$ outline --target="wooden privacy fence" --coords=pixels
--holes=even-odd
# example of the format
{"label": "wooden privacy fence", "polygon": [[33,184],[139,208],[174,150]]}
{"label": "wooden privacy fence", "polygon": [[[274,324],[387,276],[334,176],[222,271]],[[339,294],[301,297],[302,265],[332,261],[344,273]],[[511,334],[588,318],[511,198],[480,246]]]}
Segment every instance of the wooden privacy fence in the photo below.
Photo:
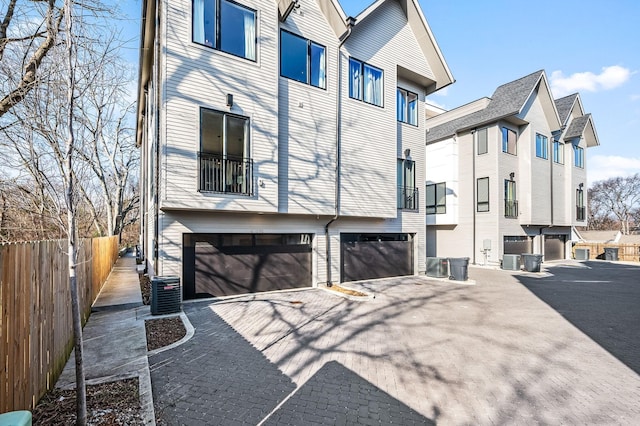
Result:
{"label": "wooden privacy fence", "polygon": [[589,249],[590,253],[590,259],[604,259],[605,248],[618,248],[618,260],[623,261],[633,261],[637,262],[640,261],[640,245],[636,244],[597,243],[596,243],[577,243],[573,248],[574,259],[575,257],[575,249]]}
{"label": "wooden privacy fence", "polygon": [[[73,333],[68,271],[67,240],[57,240],[0,245],[0,413],[33,408],[43,394],[54,386],[73,348]],[[79,240],[77,275],[81,310],[84,324],[90,315],[91,307],[107,278],[118,255],[117,236]]]}

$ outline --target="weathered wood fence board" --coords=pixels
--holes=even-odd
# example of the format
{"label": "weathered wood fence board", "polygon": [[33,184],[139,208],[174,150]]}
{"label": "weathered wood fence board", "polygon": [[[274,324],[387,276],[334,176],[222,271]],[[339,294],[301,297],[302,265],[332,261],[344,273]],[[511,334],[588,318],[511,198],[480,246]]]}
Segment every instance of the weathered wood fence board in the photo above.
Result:
{"label": "weathered wood fence board", "polygon": [[[67,360],[73,347],[73,334],[68,271],[67,242],[63,240],[0,245],[0,413],[16,410],[31,409],[45,392],[53,387]],[[79,243],[77,272],[80,303],[84,324],[90,315],[91,307],[107,278],[118,255],[117,236],[83,240]]]}
{"label": "weathered wood fence board", "polygon": [[632,261],[636,262],[640,261],[640,245],[636,244],[597,243],[596,243],[577,243],[573,248],[575,258],[575,249],[590,249],[590,259],[600,259],[604,258],[605,248],[618,248],[618,260],[623,261]]}

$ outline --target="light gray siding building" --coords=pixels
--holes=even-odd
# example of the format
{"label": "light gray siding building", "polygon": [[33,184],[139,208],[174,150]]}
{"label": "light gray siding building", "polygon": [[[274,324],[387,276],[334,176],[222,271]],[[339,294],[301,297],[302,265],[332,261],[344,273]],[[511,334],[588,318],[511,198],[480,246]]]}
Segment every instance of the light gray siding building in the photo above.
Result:
{"label": "light gray siding building", "polygon": [[355,18],[346,17],[339,3],[331,0],[237,0],[144,0],[138,115],[138,142],[142,152],[142,215],[141,246],[151,275],[179,275],[182,279],[185,297],[218,296],[424,272],[426,251],[423,192],[425,148],[424,97],[454,81],[416,0],[378,0]]}
{"label": "light gray siding building", "polygon": [[469,257],[473,264],[499,264],[505,254],[535,253],[544,255],[545,260],[563,259],[570,255],[574,226],[586,226],[586,172],[585,149],[599,144],[591,114],[585,114],[578,93],[554,101],[544,71],[537,72],[498,87],[491,98],[484,98],[450,111],[437,114],[427,120],[426,180],[427,236],[427,255],[442,257]]}

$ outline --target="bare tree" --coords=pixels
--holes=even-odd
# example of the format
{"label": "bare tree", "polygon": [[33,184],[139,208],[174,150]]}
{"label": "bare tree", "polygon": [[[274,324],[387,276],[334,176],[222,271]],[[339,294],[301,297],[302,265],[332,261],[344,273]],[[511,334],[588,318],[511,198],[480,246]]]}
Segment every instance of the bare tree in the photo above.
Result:
{"label": "bare tree", "polygon": [[[27,95],[38,83],[38,71],[44,59],[54,47],[58,39],[61,23],[64,16],[63,9],[56,4],[56,0],[48,0],[44,2],[29,2],[33,4],[29,16],[42,18],[40,24],[34,28],[26,25],[19,26],[21,31],[14,36],[10,36],[11,24],[15,19],[17,0],[10,0],[0,26],[0,61],[2,61],[7,47],[12,44],[19,45],[15,54],[23,57],[21,72],[16,74],[15,70],[10,74],[16,77],[9,79],[0,96],[0,117],[7,113],[10,109],[22,101]],[[46,7],[43,11],[38,3],[46,3]]]}
{"label": "bare tree", "polygon": [[640,174],[636,174],[628,177],[618,177],[596,182],[589,190],[589,197],[590,219],[597,223],[605,224],[614,218],[618,223],[622,234],[628,235],[634,222],[634,216],[636,216],[640,206]]}

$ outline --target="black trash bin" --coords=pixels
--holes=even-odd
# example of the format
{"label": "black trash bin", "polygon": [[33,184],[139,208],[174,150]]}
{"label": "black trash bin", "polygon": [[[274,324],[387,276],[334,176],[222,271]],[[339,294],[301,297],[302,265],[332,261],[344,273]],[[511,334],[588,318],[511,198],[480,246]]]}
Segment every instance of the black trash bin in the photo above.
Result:
{"label": "black trash bin", "polygon": [[180,312],[181,308],[181,291],[180,278],[176,276],[155,276],[151,282],[152,287],[151,300],[151,315],[159,315],[170,314]]}
{"label": "black trash bin", "polygon": [[618,261],[618,252],[619,248],[617,247],[606,247],[604,248],[605,254],[605,260],[612,261]]}
{"label": "black trash bin", "polygon": [[463,258],[448,258],[449,266],[449,270],[450,274],[449,279],[459,281],[466,281],[468,278],[468,269],[469,257]]}
{"label": "black trash bin", "polygon": [[522,254],[524,261],[524,269],[529,272],[540,272],[543,255],[539,254]]}

